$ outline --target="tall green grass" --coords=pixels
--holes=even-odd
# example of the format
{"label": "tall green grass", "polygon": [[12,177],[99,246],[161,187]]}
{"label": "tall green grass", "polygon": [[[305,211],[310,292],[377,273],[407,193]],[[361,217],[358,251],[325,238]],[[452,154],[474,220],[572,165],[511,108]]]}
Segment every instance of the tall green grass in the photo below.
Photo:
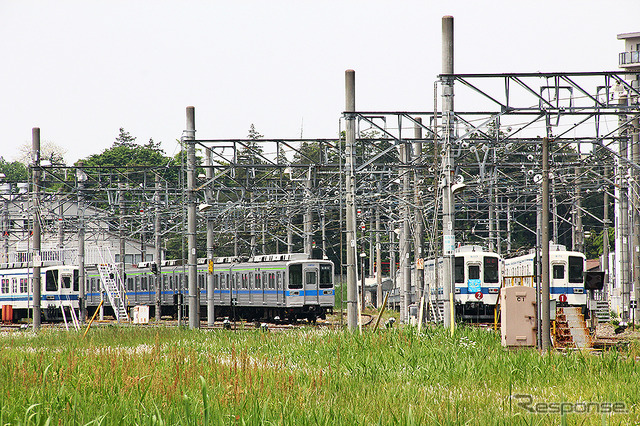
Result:
{"label": "tall green grass", "polygon": [[[153,424],[157,425],[236,424],[347,424],[351,425],[392,424],[633,424],[640,422],[638,411],[640,374],[638,345],[632,345],[623,352],[609,352],[597,355],[578,353],[540,355],[536,350],[505,351],[495,333],[471,328],[458,329],[452,338],[444,328],[429,328],[420,335],[413,329],[385,329],[360,335],[338,330],[306,328],[284,332],[240,331],[193,331],[171,328],[148,328],[106,327],[90,331],[85,340],[75,333],[44,331],[38,334],[14,333],[0,337],[0,424]],[[572,414],[564,416],[525,413],[509,395],[528,394],[540,402],[623,401],[630,412],[624,415]]]}

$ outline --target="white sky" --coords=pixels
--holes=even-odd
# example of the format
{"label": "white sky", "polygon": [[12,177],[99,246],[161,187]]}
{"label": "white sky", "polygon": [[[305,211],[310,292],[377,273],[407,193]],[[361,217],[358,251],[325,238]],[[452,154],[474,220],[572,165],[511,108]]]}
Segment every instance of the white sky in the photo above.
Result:
{"label": "white sky", "polygon": [[455,72],[460,73],[604,71],[617,70],[618,54],[624,50],[624,42],[616,39],[618,33],[640,31],[640,0],[473,0],[445,1],[362,0],[162,1],[58,1],[0,0],[0,155],[10,161],[17,158],[20,146],[31,141],[31,127],[41,127],[42,143],[50,141],[67,150],[65,157],[69,164],[110,147],[122,126],[143,144],[151,138],[162,143],[167,155],[174,155],[185,123],[185,106],[195,105],[197,138],[246,138],[251,122],[265,137],[298,138],[303,124],[304,138],[335,137],[344,103],[344,70],[356,70],[356,109],[426,111],[433,108],[433,84],[441,69],[441,17],[449,14],[455,17]]}

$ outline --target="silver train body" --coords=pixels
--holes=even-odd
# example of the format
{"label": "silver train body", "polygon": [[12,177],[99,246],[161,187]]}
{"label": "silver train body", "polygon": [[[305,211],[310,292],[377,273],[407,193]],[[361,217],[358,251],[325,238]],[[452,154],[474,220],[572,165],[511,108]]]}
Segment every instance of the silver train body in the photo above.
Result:
{"label": "silver train body", "polygon": [[[40,303],[42,319],[46,321],[54,321],[63,319],[63,310],[67,311],[71,308],[78,309],[79,284],[79,272],[77,266],[59,265],[57,266],[42,266],[40,275],[41,291]],[[12,320],[17,320],[31,316],[31,311],[33,307],[33,268],[24,264],[4,265],[8,267],[0,269],[0,306],[8,305],[12,307]],[[66,318],[71,318],[66,314]]]}
{"label": "silver train body", "polygon": [[[335,305],[334,271],[333,262],[326,260],[308,259],[306,255],[285,254],[258,256],[243,262],[232,258],[217,258],[213,265],[213,296],[216,318],[231,317],[250,319],[276,319],[287,320],[324,318],[327,312],[331,311]],[[175,315],[180,304],[188,304],[188,271],[186,265],[179,265],[167,260],[156,275],[144,264],[126,270],[125,287],[128,306],[149,305],[153,312],[156,301],[156,280],[160,278],[162,315]],[[208,298],[207,283],[209,276],[208,265],[205,259],[200,259],[197,266],[197,282],[201,315],[205,317]],[[102,297],[99,273],[95,272],[88,273],[87,286],[87,309],[95,311]]]}
{"label": "silver train body", "polygon": [[[552,300],[556,300],[558,306],[571,306],[582,307],[586,313],[587,297],[585,289],[585,277],[586,257],[581,252],[569,251],[562,245],[551,244],[549,254],[550,296]],[[539,274],[537,270],[535,250],[528,254],[508,259],[505,259],[504,273],[505,285],[518,285],[535,286],[535,277]]]}

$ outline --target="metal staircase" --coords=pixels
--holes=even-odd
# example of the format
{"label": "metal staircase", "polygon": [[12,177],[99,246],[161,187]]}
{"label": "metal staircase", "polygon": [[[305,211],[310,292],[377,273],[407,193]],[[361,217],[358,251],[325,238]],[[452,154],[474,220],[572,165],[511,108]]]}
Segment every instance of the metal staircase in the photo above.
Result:
{"label": "metal staircase", "polygon": [[439,323],[444,323],[444,301],[440,300],[437,300],[431,296],[428,301],[429,318],[432,322]]}
{"label": "metal staircase", "polygon": [[595,307],[594,314],[596,318],[598,323],[606,323],[611,320],[610,315],[611,312],[609,302],[604,300],[595,301],[591,303],[595,303]]}
{"label": "metal staircase", "polygon": [[588,349],[593,347],[592,339],[582,314],[580,307],[558,307],[556,315],[556,332],[554,338],[556,348],[557,347],[583,349]]}
{"label": "metal staircase", "polygon": [[126,295],[123,289],[122,283],[118,269],[115,264],[107,263],[97,264],[100,275],[102,286],[114,311],[114,313],[118,322],[124,321],[129,322],[130,320],[125,304],[126,300]]}

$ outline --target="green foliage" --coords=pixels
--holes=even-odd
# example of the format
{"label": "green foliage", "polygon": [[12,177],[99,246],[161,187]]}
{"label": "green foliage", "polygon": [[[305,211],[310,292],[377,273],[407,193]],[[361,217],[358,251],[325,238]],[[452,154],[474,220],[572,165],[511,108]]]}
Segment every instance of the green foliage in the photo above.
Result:
{"label": "green foliage", "polygon": [[[635,424],[639,422],[637,384],[640,379],[640,366],[634,360],[638,353],[638,345],[594,355],[580,352],[539,354],[535,349],[503,350],[498,334],[482,329],[459,327],[452,337],[447,329],[429,326],[420,334],[413,328],[380,329],[375,333],[366,328],[362,334],[324,328],[305,328],[273,333],[251,329],[207,331],[164,328],[101,327],[90,331],[86,339],[75,333],[47,329],[37,334],[10,332],[0,338],[0,423],[5,424],[228,424],[559,424],[560,415],[531,414],[519,407],[514,395],[529,394],[535,402],[623,402],[629,413],[607,415],[607,424]],[[595,425],[603,422],[600,413],[568,413],[569,424]]]}
{"label": "green foliage", "polygon": [[152,138],[146,145],[139,145],[135,143],[136,138],[132,136],[121,127],[120,132],[118,136],[111,147],[98,154],[94,154],[83,160],[84,166],[88,168],[95,167],[116,167],[125,168],[131,166],[164,166],[173,161],[164,155],[164,151],[160,147],[160,143],[155,143]]}
{"label": "green foliage", "polygon": [[0,173],[4,173],[5,178],[1,179],[0,182],[11,182],[9,183],[28,182],[28,170],[26,166],[22,163],[18,161],[10,162],[6,161],[3,157],[0,156]]}

